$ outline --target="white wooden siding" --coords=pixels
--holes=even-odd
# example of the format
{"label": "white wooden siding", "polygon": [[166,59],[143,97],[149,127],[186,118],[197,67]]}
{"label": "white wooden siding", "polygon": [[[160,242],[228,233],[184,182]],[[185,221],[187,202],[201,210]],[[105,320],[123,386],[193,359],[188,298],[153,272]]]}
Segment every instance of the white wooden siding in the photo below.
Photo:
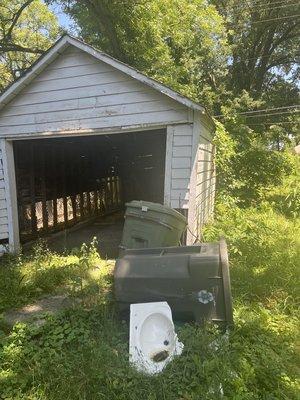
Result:
{"label": "white wooden siding", "polygon": [[[8,214],[6,198],[5,190],[4,177],[3,165],[2,150],[0,150],[0,240],[7,239],[7,241],[9,237],[8,222]],[[2,253],[4,249],[4,246],[0,245],[0,253]]]}
{"label": "white wooden siding", "polygon": [[208,222],[211,217],[213,212],[216,178],[214,160],[214,147],[211,141],[209,132],[203,125],[201,128],[198,149],[197,151],[196,174],[195,215],[195,224],[197,233],[201,232],[203,225]]}
{"label": "white wooden siding", "polygon": [[[188,108],[140,82],[82,51],[71,47],[66,50],[10,102],[0,114],[0,135],[5,137],[40,134],[52,132],[84,132],[144,125],[165,125],[184,122],[188,120]],[[177,138],[177,144],[189,145],[189,138],[182,135]]]}
{"label": "white wooden siding", "polygon": [[170,195],[168,204],[174,208],[188,208],[190,192],[190,180],[192,161],[193,124],[185,124],[183,125],[177,125],[172,127],[172,148],[171,171],[171,182]]}

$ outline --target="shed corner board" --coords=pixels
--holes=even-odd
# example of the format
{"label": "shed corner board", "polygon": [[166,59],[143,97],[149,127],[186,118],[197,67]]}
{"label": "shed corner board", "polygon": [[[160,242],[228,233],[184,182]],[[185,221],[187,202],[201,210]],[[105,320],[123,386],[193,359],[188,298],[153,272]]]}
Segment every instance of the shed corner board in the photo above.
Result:
{"label": "shed corner board", "polygon": [[6,140],[1,138],[2,159],[3,165],[4,179],[6,199],[7,214],[8,220],[8,233],[9,247],[10,251],[14,252],[18,252],[20,248],[19,236],[18,217],[18,213],[16,191],[16,183],[14,162],[13,147],[12,142]]}

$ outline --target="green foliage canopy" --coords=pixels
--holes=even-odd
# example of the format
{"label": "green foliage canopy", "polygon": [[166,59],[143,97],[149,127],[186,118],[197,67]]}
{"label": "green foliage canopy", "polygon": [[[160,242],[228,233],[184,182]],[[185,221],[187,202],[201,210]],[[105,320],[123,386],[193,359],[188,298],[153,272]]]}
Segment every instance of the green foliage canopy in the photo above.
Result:
{"label": "green foliage canopy", "polygon": [[291,0],[284,1],[272,0],[261,1],[253,0],[242,1],[236,0],[212,1],[226,21],[228,37],[232,50],[232,60],[230,68],[230,84],[235,93],[239,94],[243,89],[248,91],[252,96],[257,97],[274,84],[279,77],[290,75],[289,82],[295,82],[299,77],[299,69],[297,65],[299,61],[300,32],[299,18],[300,4]]}
{"label": "green foliage canopy", "polygon": [[[47,0],[48,4],[59,3],[74,22],[79,35],[88,42],[205,105],[224,126],[219,131],[229,132],[228,142],[222,143],[218,134],[216,140],[226,162],[226,169],[221,158],[218,162],[220,187],[227,187],[243,198],[255,199],[261,188],[282,182],[283,177],[291,170],[288,158],[274,151],[292,146],[299,142],[299,88],[296,81],[299,76],[299,42],[298,5],[291,0],[286,2],[250,0],[246,3],[235,0],[84,0],[79,2],[74,0]],[[1,70],[0,89],[17,76],[56,39],[59,30],[56,18],[42,0],[3,0],[1,4],[0,29]],[[229,160],[226,153],[230,140],[231,155]]]}
{"label": "green foliage canopy", "polygon": [[[256,111],[264,109],[272,111],[246,115],[238,121],[241,131],[256,132],[263,138],[262,142],[278,150],[287,145],[296,143],[299,139],[299,108],[290,107],[299,104],[299,89],[297,83],[299,76],[299,26],[298,21],[299,5],[291,0],[284,2],[269,0],[265,2],[254,0],[240,2],[236,0],[211,1],[201,0],[125,0],[86,0],[79,2],[72,0],[61,0],[60,3],[77,24],[80,35],[88,42],[98,47],[203,104],[214,114],[225,114],[222,108],[227,107],[227,116],[231,114],[229,121],[226,116],[220,119],[230,133],[230,118],[240,112]],[[246,94],[249,101],[244,102]]]}
{"label": "green foliage canopy", "polygon": [[13,80],[17,78],[20,74],[34,62],[37,57],[50,47],[54,40],[58,37],[59,31],[59,27],[57,18],[41,0],[29,0],[25,1],[19,0],[1,0],[0,7],[0,92]]}
{"label": "green foliage canopy", "polygon": [[137,68],[188,96],[205,104],[211,108],[216,101],[219,93],[224,88],[223,84],[227,71],[227,58],[230,52],[224,20],[213,5],[208,5],[205,0],[128,0],[124,1],[116,0],[95,0],[91,1],[61,1],[66,11],[79,26],[80,34],[87,42],[100,48],[119,59]]}
{"label": "green foliage canopy", "polygon": [[[232,52],[228,67],[228,74],[226,84],[227,91],[219,104],[218,114],[223,113],[222,106],[229,106],[233,114],[246,112],[241,122],[256,132],[260,133],[267,145],[279,150],[287,145],[299,143],[299,128],[300,124],[299,113],[300,98],[299,93],[299,55],[300,37],[299,24],[300,4],[292,0],[283,1],[273,0],[262,1],[256,0],[241,1],[237,0],[211,0],[225,20],[228,36],[227,36]],[[245,103],[243,98],[246,92],[251,102]],[[230,132],[230,125],[227,118],[222,118]],[[235,101],[237,107],[231,107]],[[255,111],[252,115],[249,111]]]}

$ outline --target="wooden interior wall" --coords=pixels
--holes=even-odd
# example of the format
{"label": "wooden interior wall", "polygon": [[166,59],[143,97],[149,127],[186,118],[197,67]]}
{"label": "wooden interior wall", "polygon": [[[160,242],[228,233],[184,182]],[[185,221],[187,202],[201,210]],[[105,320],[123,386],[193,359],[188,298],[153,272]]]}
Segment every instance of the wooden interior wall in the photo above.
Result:
{"label": "wooden interior wall", "polygon": [[[165,157],[166,155],[166,133],[163,131],[152,131],[148,132],[122,135],[119,139],[120,143],[116,144],[116,157],[115,164],[122,183],[122,194],[125,202],[133,200],[142,200],[160,203],[164,202]],[[113,135],[109,139],[114,140]]]}
{"label": "wooden interior wall", "polygon": [[15,143],[15,151],[19,220],[21,241],[25,242],[43,234],[67,228],[80,221],[117,209],[122,206],[120,188],[120,181],[109,164],[108,159],[98,158],[93,141],[82,142],[78,141],[66,141],[61,140],[43,140],[39,141],[33,140]]}
{"label": "wooden interior wall", "polygon": [[165,135],[163,131],[124,134],[104,135],[99,136],[17,141],[14,144],[20,233],[21,243],[31,240],[41,235],[67,228],[77,223],[111,211],[120,209],[126,201],[137,199],[159,202],[163,202],[165,150]]}

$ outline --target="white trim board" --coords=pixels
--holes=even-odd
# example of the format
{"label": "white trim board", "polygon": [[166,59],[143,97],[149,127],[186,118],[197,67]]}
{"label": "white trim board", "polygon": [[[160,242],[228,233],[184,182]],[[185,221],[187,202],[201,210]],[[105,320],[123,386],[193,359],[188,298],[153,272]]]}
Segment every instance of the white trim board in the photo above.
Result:
{"label": "white trim board", "polygon": [[20,248],[19,233],[18,211],[17,204],[16,180],[15,175],[14,156],[13,147],[13,143],[4,139],[1,139],[1,144],[3,165],[4,179],[6,199],[6,203],[8,219],[8,230],[9,248],[11,252],[18,252]]}
{"label": "white trim board", "polygon": [[120,127],[107,128],[92,130],[80,131],[76,130],[60,132],[51,132],[31,134],[21,134],[5,135],[4,138],[11,141],[29,140],[46,139],[52,139],[71,137],[84,137],[93,136],[110,135],[124,133],[151,131],[155,131],[165,129],[169,126],[177,126],[186,125],[186,120],[181,122],[172,124],[160,124],[162,123],[157,124],[145,125],[145,124]]}

